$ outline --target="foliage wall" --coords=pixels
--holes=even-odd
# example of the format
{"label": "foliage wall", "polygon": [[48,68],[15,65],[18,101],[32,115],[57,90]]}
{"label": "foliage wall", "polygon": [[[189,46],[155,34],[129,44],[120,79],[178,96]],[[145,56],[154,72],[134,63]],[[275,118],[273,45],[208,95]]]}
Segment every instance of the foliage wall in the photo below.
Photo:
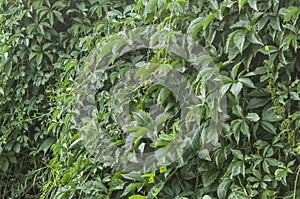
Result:
{"label": "foliage wall", "polygon": [[[268,0],[209,0],[128,0],[124,1],[110,0],[61,0],[57,1],[49,0],[0,0],[0,7],[0,147],[0,198],[7,198],[204,198],[298,198],[300,194],[299,182],[300,148],[299,130],[300,126],[300,77],[299,28],[300,1]],[[112,169],[109,165],[97,160],[84,146],[79,134],[74,125],[74,119],[71,112],[74,88],[74,80],[85,58],[94,47],[119,31],[154,24],[187,34],[202,45],[213,59],[222,77],[227,100],[227,115],[220,139],[220,147],[205,156],[198,156],[201,143],[196,142],[190,154],[177,162],[153,173],[124,172]],[[163,50],[148,54],[142,51],[131,53],[111,64],[111,67],[100,80],[106,86],[99,90],[99,105],[104,111],[100,112],[101,124],[107,127],[108,133],[115,137],[116,125],[111,123],[110,102],[110,86],[137,62],[149,60],[153,63],[161,63],[168,57],[167,63],[177,65],[183,63],[170,56]],[[159,87],[147,96],[151,102],[166,106],[174,101],[165,88]],[[134,98],[138,105],[142,106],[144,98],[140,93],[135,93]],[[187,71],[186,75],[193,75],[192,71]],[[194,82],[193,86],[197,87],[200,82]]]}

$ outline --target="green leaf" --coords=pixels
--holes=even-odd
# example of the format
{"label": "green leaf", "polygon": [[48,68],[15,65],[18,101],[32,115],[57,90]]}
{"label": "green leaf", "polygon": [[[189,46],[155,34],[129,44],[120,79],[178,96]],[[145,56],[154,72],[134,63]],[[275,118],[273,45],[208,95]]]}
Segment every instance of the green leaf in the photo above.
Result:
{"label": "green leaf", "polygon": [[235,46],[239,49],[240,54],[242,54],[245,41],[245,32],[242,30],[241,30],[237,32],[234,37],[234,42]]}
{"label": "green leaf", "polygon": [[244,176],[245,176],[245,166],[243,162],[244,161],[236,161],[238,162],[234,162],[233,165],[231,173],[232,171],[232,177],[241,174]]}
{"label": "green leaf", "polygon": [[276,107],[272,107],[266,110],[264,109],[262,113],[262,120],[269,122],[275,122],[280,120],[281,118],[278,114],[277,116],[276,110],[277,112],[277,108]]}
{"label": "green leaf", "polygon": [[242,61],[238,63],[232,68],[231,73],[231,77],[232,79],[236,79],[236,76],[237,78],[239,68],[242,63]]}
{"label": "green leaf", "polygon": [[201,160],[202,159],[209,161],[212,161],[211,157],[208,150],[204,148],[205,149],[200,150],[198,154],[198,156]]}
{"label": "green leaf", "polygon": [[137,181],[143,181],[143,180],[142,176],[140,172],[131,172],[127,174],[121,174],[121,176],[125,178],[125,179]]}
{"label": "green leaf", "polygon": [[258,34],[253,32],[249,32],[247,36],[247,40],[254,44],[258,44],[262,46],[264,45],[260,38],[259,38]]}
{"label": "green leaf", "polygon": [[217,192],[218,198],[223,199],[225,199],[227,194],[227,191],[231,183],[231,180],[229,179],[224,178],[226,179],[222,180],[218,187]]}
{"label": "green leaf", "polygon": [[232,33],[231,33],[227,36],[225,48],[225,52],[228,53],[229,53],[229,49],[231,46],[234,40],[234,36],[236,32],[236,31]]}
{"label": "green leaf", "polygon": [[0,93],[3,97],[4,95],[4,91],[2,87],[0,87]]}
{"label": "green leaf", "polygon": [[264,129],[270,133],[276,135],[277,134],[276,131],[276,127],[271,124],[271,123],[266,121],[262,121],[261,124],[261,125],[263,128]]}
{"label": "green leaf", "polygon": [[280,14],[284,15],[284,21],[287,22],[285,21],[289,21],[294,17],[295,17],[294,21],[296,21],[298,18],[300,13],[300,9],[298,7],[294,6],[290,6],[288,9],[284,8],[281,8],[279,12]]}
{"label": "green leaf", "polygon": [[265,141],[261,140],[257,140],[253,145],[255,148],[260,149],[261,149],[269,145],[269,143]]}
{"label": "green leaf", "polygon": [[149,113],[142,110],[137,111],[139,112],[134,112],[133,115],[134,120],[138,123],[139,126],[144,127],[149,125],[153,122],[152,118]]}
{"label": "green leaf", "polygon": [[61,9],[66,7],[67,5],[65,2],[61,1],[57,1],[52,5],[52,9],[56,9],[57,8]]}
{"label": "green leaf", "polygon": [[124,191],[121,196],[124,196],[135,190],[139,185],[139,183],[130,183],[124,190]]}
{"label": "green leaf", "polygon": [[15,143],[13,147],[14,152],[19,153],[20,151],[21,146],[20,143]]}
{"label": "green leaf", "polygon": [[184,180],[190,180],[195,178],[196,176],[194,172],[189,169],[182,169],[181,172],[181,176],[182,176]]}
{"label": "green leaf", "polygon": [[231,149],[232,153],[234,156],[235,157],[239,159],[240,160],[244,160],[244,156],[240,150],[237,150]]}
{"label": "green leaf", "polygon": [[257,4],[257,0],[248,0],[248,3],[251,8],[252,8],[256,11],[258,11]]}
{"label": "green leaf", "polygon": [[265,98],[254,98],[250,99],[250,100],[248,104],[247,109],[254,109],[265,106],[269,101],[269,99]]}
{"label": "green leaf", "polygon": [[207,171],[203,174],[202,178],[203,186],[207,187],[211,185],[217,178],[219,175],[219,171],[215,171],[211,170],[212,171]]}
{"label": "green leaf", "polygon": [[189,27],[188,31],[189,33],[192,37],[194,39],[200,31],[202,29],[203,25],[202,26],[203,17],[201,17],[203,16],[199,17],[191,21],[191,25]]}
{"label": "green leaf", "polygon": [[286,178],[288,174],[286,170],[282,169],[281,170],[280,168],[276,170],[275,173],[275,179],[277,180],[281,180],[284,185],[288,185],[287,184]]}
{"label": "green leaf", "polygon": [[43,56],[43,54],[42,53],[38,53],[36,57],[36,61],[39,66],[42,62]]}
{"label": "green leaf", "polygon": [[39,45],[35,44],[32,46],[32,50],[39,52],[41,49]]}
{"label": "green leaf", "polygon": [[205,18],[205,21],[203,25],[203,30],[207,30],[206,29],[211,22],[215,19],[215,15],[213,13],[209,15]]}
{"label": "green leaf", "polygon": [[223,85],[222,84],[220,91],[221,89],[221,96],[222,98],[225,94],[225,92],[226,94],[231,85],[232,84],[228,83]]}
{"label": "green leaf", "polygon": [[161,190],[164,186],[165,182],[162,181],[158,183],[153,186],[148,193],[147,198],[150,199],[155,198],[153,197],[157,198],[156,197],[160,192]]}
{"label": "green leaf", "polygon": [[275,17],[271,18],[271,19],[270,23],[272,28],[276,30],[281,31],[280,21],[279,17]]}
{"label": "green leaf", "polygon": [[230,90],[235,97],[238,97],[239,93],[240,93],[243,86],[242,87],[242,83],[238,82],[237,83],[233,83],[231,86],[231,89]]}
{"label": "green leaf", "polygon": [[242,123],[243,120],[234,120],[231,124],[233,133],[234,135],[235,140],[236,138],[237,143],[239,143],[240,137],[240,127]]}
{"label": "green leaf", "polygon": [[160,92],[159,92],[157,100],[158,104],[163,105],[164,103],[172,92],[171,91],[171,90],[165,87],[164,86],[161,90],[160,88]]}
{"label": "green leaf", "polygon": [[2,159],[0,164],[2,165],[1,168],[3,172],[6,172],[8,170],[9,166],[9,160],[5,157],[1,157],[1,159]]}
{"label": "green leaf", "polygon": [[76,61],[71,61],[65,65],[65,71],[67,72],[71,70],[77,63]]}
{"label": "green leaf", "polygon": [[253,83],[251,79],[247,78],[239,78],[238,81],[242,83],[248,87],[252,88],[256,88]]}
{"label": "green leaf", "polygon": [[248,0],[238,0],[239,2],[239,12],[240,12],[244,5],[247,1]]}
{"label": "green leaf", "polygon": [[258,48],[258,52],[261,52],[263,54],[268,55],[279,51],[278,47],[271,45],[265,45],[268,47],[263,47],[259,49]]}
{"label": "green leaf", "polygon": [[159,134],[159,138],[163,139],[161,140],[169,141],[169,142],[173,140],[174,138],[174,136],[172,135],[167,134],[163,132]]}
{"label": "green leaf", "polygon": [[248,140],[250,140],[250,135],[251,137],[250,132],[250,131],[249,127],[245,121],[241,123],[241,130],[243,134],[247,136]]}
{"label": "green leaf", "polygon": [[228,58],[229,60],[233,60],[235,57],[236,59],[236,57],[239,53],[239,49],[235,47],[234,48],[230,48],[229,52],[228,53]]}
{"label": "green leaf", "polygon": [[130,199],[147,199],[147,197],[146,196],[138,195],[133,195],[128,198]]}
{"label": "green leaf", "polygon": [[64,23],[64,19],[62,15],[59,11],[54,10],[53,12],[58,20],[62,23]]}
{"label": "green leaf", "polygon": [[66,184],[70,179],[70,177],[71,177],[69,172],[68,172],[64,174],[61,180],[62,184]]}
{"label": "green leaf", "polygon": [[53,43],[47,43],[43,45],[42,50],[44,51],[48,49],[52,44]]}
{"label": "green leaf", "polygon": [[140,77],[142,77],[142,82],[145,82],[150,75],[154,75],[157,71],[161,65],[156,63],[140,63],[140,65],[142,65],[136,72],[134,78],[136,79]]}
{"label": "green leaf", "polygon": [[45,154],[47,152],[50,147],[53,143],[54,142],[54,138],[46,138],[48,139],[44,140],[42,144],[40,145],[39,150],[43,150]]}
{"label": "green leaf", "polygon": [[258,114],[256,113],[248,113],[246,117],[249,121],[251,121],[256,122],[260,120],[260,118]]}
{"label": "green leaf", "polygon": [[17,160],[15,156],[9,156],[8,158],[10,163],[12,163],[16,164],[17,162]]}
{"label": "green leaf", "polygon": [[145,12],[146,14],[152,12],[153,8],[157,5],[158,0],[149,0],[146,5],[145,8],[144,14]]}
{"label": "green leaf", "polygon": [[210,5],[213,10],[219,10],[219,6],[217,0],[212,0],[208,2],[210,3]]}
{"label": "green leaf", "polygon": [[[248,20],[241,20],[235,23],[229,27],[230,29],[239,28],[246,28],[250,25]],[[237,30],[240,31],[242,30]]]}
{"label": "green leaf", "polygon": [[268,16],[264,16],[266,17],[262,17],[255,25],[258,32],[262,30],[270,19],[270,17]]}
{"label": "green leaf", "polygon": [[38,53],[37,52],[33,52],[31,51],[29,55],[29,61],[31,61]]}
{"label": "green leaf", "polygon": [[53,26],[54,23],[53,12],[49,12],[47,15],[47,16],[49,20],[50,25]]}

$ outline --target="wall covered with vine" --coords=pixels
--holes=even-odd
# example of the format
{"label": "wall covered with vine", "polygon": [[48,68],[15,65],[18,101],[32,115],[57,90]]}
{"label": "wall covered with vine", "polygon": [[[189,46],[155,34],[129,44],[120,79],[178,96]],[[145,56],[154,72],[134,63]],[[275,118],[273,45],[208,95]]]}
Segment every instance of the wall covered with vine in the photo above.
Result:
{"label": "wall covered with vine", "polygon": [[[300,198],[299,176],[300,168],[300,44],[300,2],[295,0],[288,1],[278,0],[126,0],[57,0],[0,0],[0,198],[128,198],[132,199],[149,198],[266,198]],[[226,115],[218,141],[219,146],[206,153],[200,153],[202,134],[194,137],[190,150],[171,164],[151,172],[127,172],[116,169],[107,162],[96,158],[83,143],[82,135],[76,126],[72,110],[75,99],[75,81],[84,66],[85,60],[95,47],[103,44],[112,36],[124,31],[155,24],[160,29],[176,31],[188,36],[203,47],[212,59],[222,80],[222,91],[227,101]],[[127,139],[120,134],[120,127],[113,121],[112,110],[111,87],[135,66],[146,61],[152,63],[168,63],[191,79],[191,87],[198,91],[202,84],[200,76],[191,69],[187,62],[171,54],[163,48],[159,50],[140,49],[127,54],[113,61],[98,80],[101,85],[97,93],[97,100],[99,124],[113,140],[122,143]],[[150,145],[153,152],[172,139],[172,131],[176,133],[178,113],[176,101],[170,91],[162,85],[151,86],[147,85],[132,94],[132,105],[136,110],[146,110],[149,104],[164,107],[167,113],[163,119],[169,125]],[[141,124],[149,119],[145,112],[139,111],[133,117]],[[209,110],[204,107],[203,112],[202,124],[206,124],[211,116]],[[133,147],[140,149],[143,139],[139,139]],[[142,73],[150,72],[145,69]]]}

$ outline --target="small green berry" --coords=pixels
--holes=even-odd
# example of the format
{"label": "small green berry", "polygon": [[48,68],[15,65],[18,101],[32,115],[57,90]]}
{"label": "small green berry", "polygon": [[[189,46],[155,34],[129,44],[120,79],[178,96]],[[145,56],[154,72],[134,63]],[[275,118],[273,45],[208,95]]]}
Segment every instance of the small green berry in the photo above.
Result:
{"label": "small green berry", "polygon": [[266,51],[270,50],[269,46],[267,45],[266,44],[265,49]]}

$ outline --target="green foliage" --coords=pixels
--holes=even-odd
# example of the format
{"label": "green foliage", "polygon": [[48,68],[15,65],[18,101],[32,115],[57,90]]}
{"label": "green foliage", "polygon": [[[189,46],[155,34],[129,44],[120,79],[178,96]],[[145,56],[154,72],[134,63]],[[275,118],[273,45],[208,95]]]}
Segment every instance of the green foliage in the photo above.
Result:
{"label": "green foliage", "polygon": [[[197,1],[191,0],[130,0],[125,1],[91,0],[85,1],[63,0],[10,1],[2,0],[0,4],[0,130],[0,198],[9,198],[179,198],[299,198],[300,192],[299,181],[300,129],[300,81],[299,24],[300,5],[299,1],[264,0],[260,1],[252,0]],[[205,47],[221,74],[223,82],[222,91],[227,97],[228,106],[225,124],[219,139],[220,146],[212,152],[200,151],[201,146],[200,137],[206,133],[209,109],[203,107],[201,115],[202,125],[195,134],[193,146],[176,162],[151,173],[127,172],[112,169],[108,163],[99,161],[84,147],[80,133],[76,130],[72,113],[72,105],[74,98],[74,80],[86,57],[95,46],[102,44],[110,36],[120,31],[157,23],[158,27],[180,31]],[[178,129],[179,106],[170,90],[159,84],[150,85],[145,81],[143,86],[135,90],[130,103],[135,121],[135,136],[132,148],[138,151],[150,150],[155,151],[172,140]],[[135,66],[140,66],[137,75],[145,79],[155,71],[158,63],[167,63],[195,81],[191,82],[193,88],[201,89],[201,82],[187,62],[163,50],[157,51],[139,50],[125,55],[111,63],[98,81],[100,85],[96,103],[100,107],[99,120],[113,140],[120,144],[126,141],[118,129],[118,125],[113,123],[111,110],[112,100],[111,87]],[[143,128],[153,122],[168,123],[164,130],[151,139],[150,148],[142,140]],[[166,113],[163,117],[151,122],[145,110],[155,104],[164,108]]]}

